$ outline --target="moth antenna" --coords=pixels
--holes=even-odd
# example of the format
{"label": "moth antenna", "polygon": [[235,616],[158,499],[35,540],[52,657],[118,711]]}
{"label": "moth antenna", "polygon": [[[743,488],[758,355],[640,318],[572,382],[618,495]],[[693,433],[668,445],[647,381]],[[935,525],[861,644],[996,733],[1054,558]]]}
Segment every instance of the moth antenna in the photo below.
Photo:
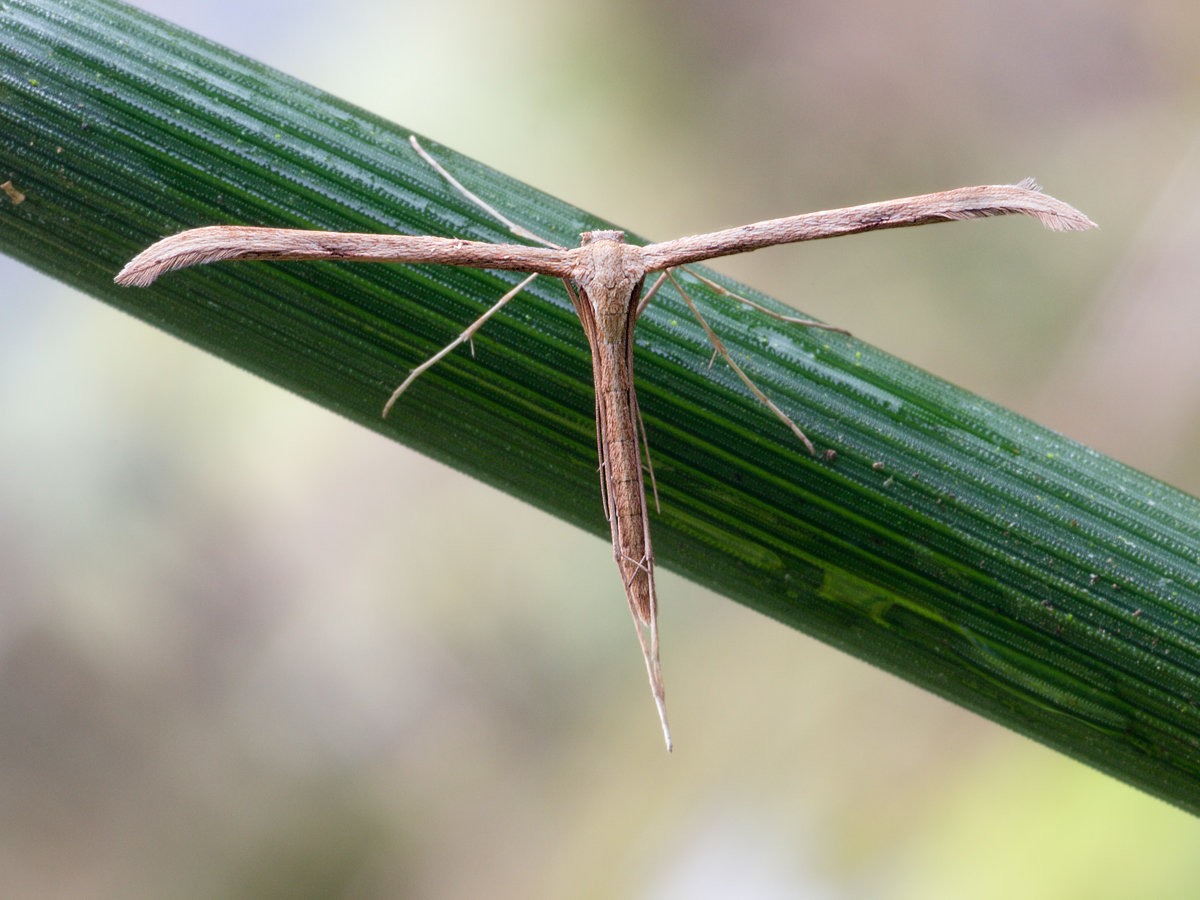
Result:
{"label": "moth antenna", "polygon": [[537,242],[548,247],[561,250],[565,248],[530,231],[512,221],[465,187],[426,151],[420,144],[415,134],[409,136],[410,143],[419,156],[463,196],[508,228],[514,235]]}

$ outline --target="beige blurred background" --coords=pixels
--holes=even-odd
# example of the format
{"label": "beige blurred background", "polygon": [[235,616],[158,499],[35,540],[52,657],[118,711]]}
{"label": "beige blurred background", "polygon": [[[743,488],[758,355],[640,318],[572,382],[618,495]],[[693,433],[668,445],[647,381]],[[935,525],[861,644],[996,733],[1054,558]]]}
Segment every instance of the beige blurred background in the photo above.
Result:
{"label": "beige blurred background", "polygon": [[[0,258],[0,781],[0,896],[16,898],[609,898],[1193,898],[1200,892],[1200,823],[1195,819],[679,579],[661,575],[663,659],[678,750],[664,754],[634,635],[606,545]],[[942,376],[1077,437],[1193,493],[1200,491],[1200,16],[1195,0],[894,2],[449,0],[415,3],[370,0],[146,0],[143,7],[425,134],[655,240],[808,210],[1032,175],[1102,225],[1087,235],[1046,234],[1029,221],[977,222],[765,251],[722,263],[721,269]]]}

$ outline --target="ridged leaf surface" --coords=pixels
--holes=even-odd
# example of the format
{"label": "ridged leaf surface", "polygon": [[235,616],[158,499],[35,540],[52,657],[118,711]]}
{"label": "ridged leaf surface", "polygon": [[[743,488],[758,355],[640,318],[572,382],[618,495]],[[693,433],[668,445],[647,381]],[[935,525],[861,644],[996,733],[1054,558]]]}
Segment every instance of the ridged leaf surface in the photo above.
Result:
{"label": "ridged leaf surface", "polygon": [[[702,311],[750,375],[813,439],[822,455],[814,460],[720,361],[709,371],[710,346],[679,298],[665,289],[637,326],[637,383],[663,506],[651,523],[658,563],[1193,812],[1200,811],[1200,581],[1200,502],[854,339],[784,325],[689,282]],[[512,240],[503,229],[456,193],[409,149],[406,130],[124,5],[90,0],[0,0],[0,172],[26,199],[0,196],[0,249],[143,320],[600,535],[608,532],[600,507],[588,350],[563,288],[543,279],[476,336],[476,355],[456,353],[417,382],[386,422],[379,415],[385,399],[410,368],[446,343],[517,279],[514,275],[429,266],[235,263],[181,271],[144,290],[117,288],[111,278],[129,258],[159,237],[193,226],[228,223]],[[584,230],[613,226],[426,140],[426,145],[460,180],[523,225],[567,246]],[[775,309],[774,301],[718,277],[723,284]]]}

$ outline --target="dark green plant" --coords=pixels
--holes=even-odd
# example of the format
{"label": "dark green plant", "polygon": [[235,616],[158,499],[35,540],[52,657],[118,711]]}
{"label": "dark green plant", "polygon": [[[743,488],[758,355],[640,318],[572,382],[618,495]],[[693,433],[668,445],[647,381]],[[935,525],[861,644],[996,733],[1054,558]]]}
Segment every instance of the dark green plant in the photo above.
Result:
{"label": "dark green plant", "polygon": [[[697,288],[696,301],[735,357],[826,454],[814,460],[720,363],[708,372],[710,348],[698,325],[672,295],[655,302],[638,326],[637,383],[663,504],[651,523],[660,564],[1193,812],[1200,811],[1200,652],[1200,502],[853,339],[789,328]],[[379,418],[384,400],[408,370],[455,335],[516,279],[504,274],[430,266],[241,263],[181,271],[142,291],[117,288],[111,278],[130,257],[159,237],[188,227],[222,223],[511,239],[410,153],[407,131],[125,6],[94,0],[0,0],[0,172],[25,199],[0,195],[0,250],[270,380],[602,535],[588,348],[562,288],[547,280],[495,318],[477,338],[478,358],[455,354],[416,383],[389,421]],[[528,227],[570,245],[581,231],[612,226],[427,141],[466,185]],[[773,301],[720,277],[716,279],[774,309]]]}

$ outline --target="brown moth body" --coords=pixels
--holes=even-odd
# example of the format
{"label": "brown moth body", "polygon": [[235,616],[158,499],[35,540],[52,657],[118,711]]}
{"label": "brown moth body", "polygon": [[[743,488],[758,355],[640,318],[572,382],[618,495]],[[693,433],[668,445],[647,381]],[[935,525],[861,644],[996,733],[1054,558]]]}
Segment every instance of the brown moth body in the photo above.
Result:
{"label": "brown moth body", "polygon": [[633,380],[633,330],[645,276],[640,249],[626,245],[622,231],[599,231],[584,233],[572,267],[572,278],[576,289],[567,288],[591,348],[603,503],[611,529],[614,554],[637,629],[668,749],[671,745],[658,655],[657,606],[653,575],[653,558],[638,430],[639,414]]}
{"label": "brown moth body", "polygon": [[[539,274],[562,278],[586,335],[592,356],[603,508],[611,527],[614,554],[636,627],[668,750],[671,746],[659,660],[657,604],[639,428],[642,424],[633,383],[633,329],[641,310],[665,279],[678,290],[716,348],[753,394],[784,422],[814,457],[817,452],[802,430],[753,383],[727,352],[671,272],[677,266],[768,246],[882,229],[1009,214],[1031,215],[1053,230],[1081,230],[1095,226],[1077,210],[1046,195],[1033,182],[968,188],[777,219],[641,247],[628,245],[621,231],[584,232],[579,248],[562,248],[519,227],[469,192],[424,151],[413,136],[412,147],[453,186],[520,237],[540,242],[541,248],[518,244],[494,244],[428,236],[357,234],[215,225],[191,230],[162,239],[131,260],[114,279],[122,285],[147,286],[162,274],[185,266],[227,260],[332,260],[443,264],[521,271],[531,275],[498,301],[449,345],[412,371],[384,405],[384,416],[412,381],[471,335]],[[714,290],[776,318],[804,326],[829,328],[821,323],[779,315],[731,293],[695,272],[691,274]],[[662,272],[654,286],[641,297],[646,274]]]}
{"label": "brown moth body", "polygon": [[650,625],[655,607],[642,464],[636,424],[638,410],[632,375],[632,356],[634,316],[644,279],[635,255],[627,253],[622,232],[591,232],[583,235],[583,248],[589,252],[580,255],[572,277],[578,289],[572,298],[591,348],[597,412],[598,442],[601,448],[603,501],[612,529],[614,548],[632,610],[644,624]]}

